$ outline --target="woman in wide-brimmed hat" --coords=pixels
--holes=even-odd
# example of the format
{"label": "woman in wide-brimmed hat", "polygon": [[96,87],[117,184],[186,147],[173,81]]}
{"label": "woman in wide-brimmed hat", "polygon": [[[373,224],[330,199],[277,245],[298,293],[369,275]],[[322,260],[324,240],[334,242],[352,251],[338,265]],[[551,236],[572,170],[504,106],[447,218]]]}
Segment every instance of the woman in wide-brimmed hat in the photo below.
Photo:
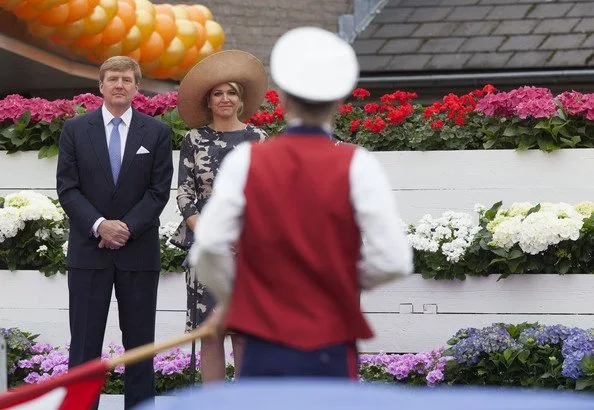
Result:
{"label": "woman in wide-brimmed hat", "polygon": [[[247,52],[232,50],[216,53],[204,59],[190,70],[181,83],[178,94],[178,110],[185,123],[192,129],[184,136],[180,152],[177,200],[183,219],[171,242],[187,250],[191,246],[196,225],[199,221],[199,214],[211,194],[213,183],[222,160],[232,149],[242,142],[262,140],[267,136],[263,131],[245,122],[258,108],[262,102],[267,88],[267,74],[262,63],[255,57]],[[187,296],[187,314],[186,329],[195,328],[208,316],[215,304],[213,297],[198,280],[196,272],[191,268],[186,268]],[[201,374],[203,382],[222,380],[225,376],[225,354],[222,336],[201,341]],[[237,371],[242,355],[242,341],[238,335],[231,335]]]}

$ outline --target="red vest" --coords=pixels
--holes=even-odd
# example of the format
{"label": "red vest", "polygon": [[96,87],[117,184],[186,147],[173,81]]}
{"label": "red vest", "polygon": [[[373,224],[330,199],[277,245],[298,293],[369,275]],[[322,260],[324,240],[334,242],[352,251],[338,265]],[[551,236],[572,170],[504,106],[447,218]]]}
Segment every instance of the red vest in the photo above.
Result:
{"label": "red vest", "polygon": [[360,257],[361,238],[350,197],[349,170],[355,147],[347,145],[337,145],[322,135],[283,135],[267,142],[252,145],[250,163],[244,192],[246,200],[242,233],[239,240],[234,290],[230,301],[227,319],[228,328],[273,342],[305,350],[371,337],[372,333],[360,309],[358,280],[356,267]]}

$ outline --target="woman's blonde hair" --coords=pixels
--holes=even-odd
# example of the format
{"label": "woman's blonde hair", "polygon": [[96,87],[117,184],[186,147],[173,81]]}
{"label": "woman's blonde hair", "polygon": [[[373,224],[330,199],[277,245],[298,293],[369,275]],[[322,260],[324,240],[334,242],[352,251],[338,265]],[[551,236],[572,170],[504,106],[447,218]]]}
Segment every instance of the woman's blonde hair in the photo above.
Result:
{"label": "woman's blonde hair", "polygon": [[[243,112],[243,106],[244,88],[240,83],[234,82],[227,82],[223,84],[228,84],[238,95],[241,103],[238,109],[237,114],[239,117]],[[209,101],[210,95],[212,91],[212,89],[206,94],[206,98],[207,106]],[[212,120],[212,111],[211,109],[209,114]]]}

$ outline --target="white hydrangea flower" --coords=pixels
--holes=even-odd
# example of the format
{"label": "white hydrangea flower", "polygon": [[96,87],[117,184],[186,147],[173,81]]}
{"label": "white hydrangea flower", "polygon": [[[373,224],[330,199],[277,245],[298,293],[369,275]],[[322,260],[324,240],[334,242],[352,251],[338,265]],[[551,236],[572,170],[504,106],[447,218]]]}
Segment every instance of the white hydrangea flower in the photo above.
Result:
{"label": "white hydrangea flower", "polygon": [[65,241],[62,245],[62,247],[63,253],[65,257],[67,256],[68,246],[68,241]]}
{"label": "white hydrangea flower", "polygon": [[594,213],[594,202],[588,201],[584,201],[574,206],[574,209],[581,214],[588,218]]}
{"label": "white hydrangea flower", "polygon": [[159,232],[160,238],[162,238],[169,239],[175,232],[179,224],[174,222],[167,222],[159,227]]}
{"label": "white hydrangea flower", "polygon": [[565,240],[577,240],[579,237],[580,230],[583,225],[583,220],[579,219],[563,217],[559,219],[559,215],[554,212],[548,211],[540,211],[527,216],[522,222],[522,226],[519,243],[520,248],[525,252],[531,254],[537,254],[545,250],[550,246]]}
{"label": "white hydrangea flower", "polygon": [[512,212],[503,210],[500,218],[487,228],[493,232],[493,239],[491,244],[508,250],[517,243],[524,253],[537,254],[545,250],[550,246],[565,240],[577,240],[583,225],[584,215],[580,213],[571,205],[564,203],[541,203],[539,211],[527,215],[528,203],[522,203],[515,206]]}
{"label": "white hydrangea flower", "polygon": [[0,243],[5,241],[7,239],[15,237],[19,231],[25,228],[25,222],[21,219],[19,209],[10,207],[6,207],[4,208],[0,208]]}
{"label": "white hydrangea flower", "polygon": [[455,263],[461,259],[472,242],[480,227],[473,222],[469,214],[450,211],[445,211],[441,217],[435,219],[429,215],[423,216],[417,225],[410,228],[407,237],[412,247],[417,250],[421,251],[436,252],[441,251],[449,262]]}
{"label": "white hydrangea flower", "polygon": [[45,254],[48,250],[48,247],[46,245],[42,245],[35,251],[39,254],[41,255]]}
{"label": "white hydrangea flower", "polygon": [[474,212],[478,214],[482,214],[486,209],[486,208],[483,204],[477,203],[474,206]]}
{"label": "white hydrangea flower", "polygon": [[514,217],[518,215],[525,216],[526,216],[529,210],[533,208],[534,208],[535,205],[531,203],[527,202],[520,202],[518,203],[512,203],[510,207],[508,208],[506,212],[506,216],[510,217]]}
{"label": "white hydrangea flower", "polygon": [[32,191],[22,191],[20,192],[7,195],[5,199],[5,207],[15,208],[19,210],[21,219],[24,221],[37,220],[60,221],[64,220],[64,213],[62,209],[54,204],[48,197],[39,193]]}
{"label": "white hydrangea flower", "polygon": [[[493,237],[490,244],[508,250],[518,242],[521,228],[521,224],[523,217],[517,214],[516,216],[509,218],[504,217],[500,219],[497,225],[493,229]],[[487,229],[489,229],[488,225]]]}
{"label": "white hydrangea flower", "polygon": [[50,230],[46,228],[42,228],[35,232],[35,237],[43,241],[49,239],[51,232]]}

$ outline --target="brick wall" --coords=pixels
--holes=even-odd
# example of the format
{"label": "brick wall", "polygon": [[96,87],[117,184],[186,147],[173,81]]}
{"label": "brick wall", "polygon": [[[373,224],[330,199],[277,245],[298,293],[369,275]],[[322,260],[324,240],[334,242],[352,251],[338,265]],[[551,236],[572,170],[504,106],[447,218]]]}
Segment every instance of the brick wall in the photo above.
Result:
{"label": "brick wall", "polygon": [[199,3],[209,8],[213,14],[213,19],[222,25],[226,35],[225,49],[240,49],[251,53],[260,58],[268,67],[270,52],[277,38],[291,28],[308,25],[321,27],[334,32],[338,33],[338,19],[340,15],[352,13],[352,0],[208,0],[180,0],[179,3]]}

